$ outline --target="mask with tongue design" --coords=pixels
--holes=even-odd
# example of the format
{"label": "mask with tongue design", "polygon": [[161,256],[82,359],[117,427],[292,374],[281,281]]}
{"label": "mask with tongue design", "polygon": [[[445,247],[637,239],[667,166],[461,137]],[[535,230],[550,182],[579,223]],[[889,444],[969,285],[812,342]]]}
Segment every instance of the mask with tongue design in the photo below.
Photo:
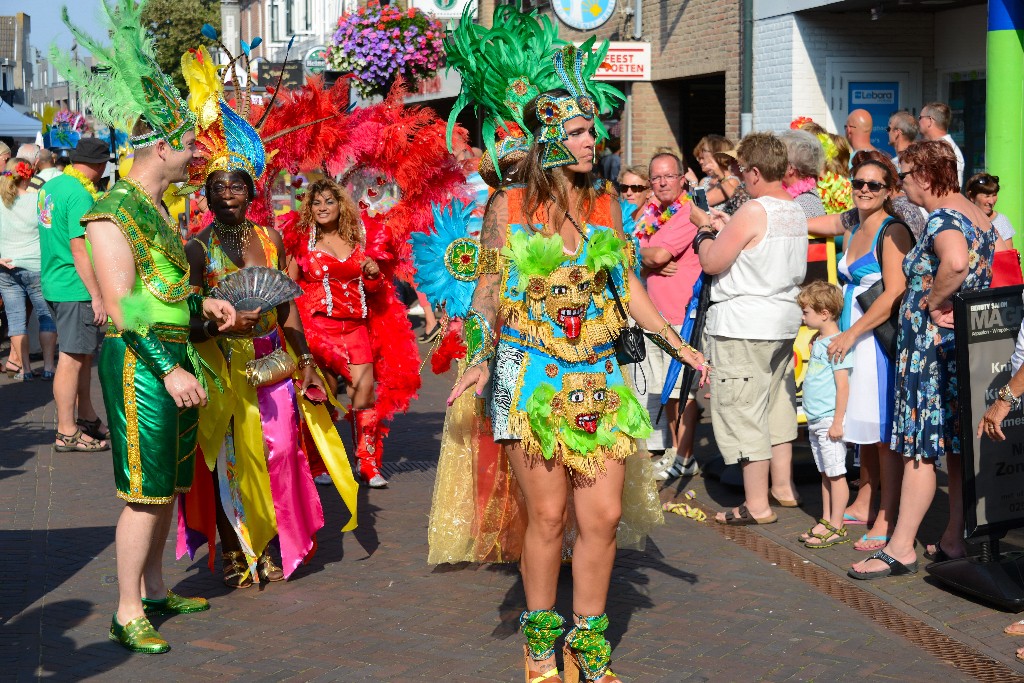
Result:
{"label": "mask with tongue design", "polygon": [[563,377],[563,388],[551,400],[552,411],[564,418],[569,428],[589,434],[595,434],[604,416],[618,409],[620,404],[618,395],[607,390],[606,376],[602,373],[565,373]]}
{"label": "mask with tongue design", "polygon": [[548,277],[546,295],[544,303],[548,316],[561,327],[568,339],[578,339],[582,330],[582,323],[594,293],[594,280],[589,270],[582,266],[557,267]]}

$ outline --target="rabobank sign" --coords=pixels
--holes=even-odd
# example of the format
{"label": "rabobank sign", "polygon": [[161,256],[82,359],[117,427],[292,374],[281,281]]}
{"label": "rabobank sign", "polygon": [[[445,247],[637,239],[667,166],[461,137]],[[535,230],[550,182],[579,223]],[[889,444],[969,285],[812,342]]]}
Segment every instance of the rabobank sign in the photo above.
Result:
{"label": "rabobank sign", "polygon": [[887,88],[883,89],[875,88],[856,88],[851,90],[851,106],[876,106],[883,105],[896,106],[896,90]]}

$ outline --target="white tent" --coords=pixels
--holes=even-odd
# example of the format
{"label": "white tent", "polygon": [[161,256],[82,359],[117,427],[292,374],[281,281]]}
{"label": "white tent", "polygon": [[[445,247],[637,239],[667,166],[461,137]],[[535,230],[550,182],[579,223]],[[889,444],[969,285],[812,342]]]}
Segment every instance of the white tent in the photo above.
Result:
{"label": "white tent", "polygon": [[0,101],[0,136],[33,139],[42,127],[42,123],[37,119],[21,114],[12,107],[4,102]]}

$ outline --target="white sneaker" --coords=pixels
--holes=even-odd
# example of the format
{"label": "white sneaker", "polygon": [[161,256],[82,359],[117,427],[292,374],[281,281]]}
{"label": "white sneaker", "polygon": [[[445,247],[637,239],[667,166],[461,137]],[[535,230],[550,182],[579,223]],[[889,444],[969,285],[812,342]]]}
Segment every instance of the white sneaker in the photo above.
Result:
{"label": "white sneaker", "polygon": [[653,466],[656,473],[665,471],[674,463],[676,456],[676,448],[667,448],[662,456],[659,457],[653,461]]}
{"label": "white sneaker", "polygon": [[325,473],[319,475],[314,478],[314,482],[318,485],[332,485],[333,481],[330,474],[325,472]]}
{"label": "white sneaker", "polygon": [[690,457],[689,464],[684,464],[684,458],[681,456],[676,456],[670,466],[666,469],[655,473],[655,480],[665,481],[684,476],[690,477],[694,476],[700,472],[699,467],[695,458]]}
{"label": "white sneaker", "polygon": [[407,315],[414,316],[424,316],[425,312],[420,303],[418,302],[411,307],[407,310]]}

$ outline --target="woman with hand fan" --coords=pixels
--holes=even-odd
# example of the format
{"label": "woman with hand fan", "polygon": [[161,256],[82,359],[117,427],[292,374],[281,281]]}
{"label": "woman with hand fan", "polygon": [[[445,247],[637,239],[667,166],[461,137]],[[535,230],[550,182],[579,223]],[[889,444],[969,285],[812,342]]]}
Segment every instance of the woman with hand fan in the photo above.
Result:
{"label": "woman with hand fan", "polygon": [[[213,60],[204,49],[188,53],[183,59],[183,72],[190,86],[190,104],[199,119],[197,142],[201,152],[189,168],[189,192],[203,185],[214,221],[185,245],[193,285],[208,293],[214,291],[238,307],[234,326],[222,332],[193,317],[191,337],[203,359],[215,369],[228,388],[200,414],[199,441],[208,466],[213,472],[213,486],[191,491],[181,510],[179,553],[194,553],[196,533],[206,536],[212,552],[214,536],[219,532],[223,551],[224,584],[234,588],[250,586],[256,573],[261,581],[284,580],[316,550],[315,534],[325,523],[308,456],[319,455],[353,517],[344,530],[354,528],[357,487],[327,405],[329,397],[308,346],[299,313],[292,300],[302,291],[282,270],[285,250],[279,232],[250,222],[246,213],[256,196],[255,183],[265,169],[265,152],[258,132],[223,100],[220,78]],[[276,566],[267,549],[273,538],[278,537],[283,567]]]}

